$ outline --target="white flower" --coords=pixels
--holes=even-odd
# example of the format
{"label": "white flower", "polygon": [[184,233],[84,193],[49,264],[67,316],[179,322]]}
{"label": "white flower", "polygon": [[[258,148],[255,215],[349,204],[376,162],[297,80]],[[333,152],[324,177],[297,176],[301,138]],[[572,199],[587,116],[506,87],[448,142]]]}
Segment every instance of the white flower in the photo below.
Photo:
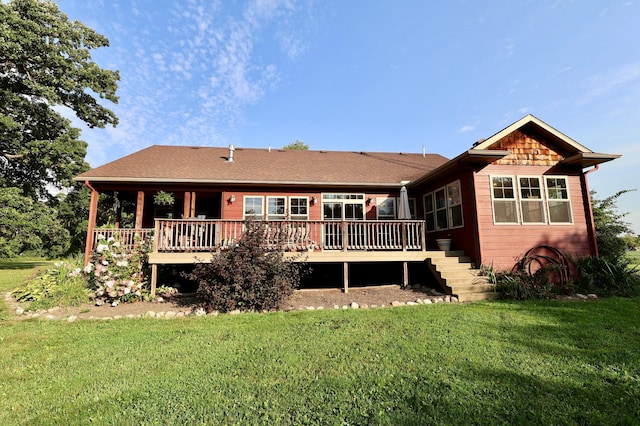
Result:
{"label": "white flower", "polygon": [[98,244],[96,250],[98,253],[102,253],[103,251],[108,250],[108,246],[104,244]]}
{"label": "white flower", "polygon": [[112,246],[115,247],[120,247],[120,242],[117,241],[113,243]]}
{"label": "white flower", "polygon": [[126,260],[122,260],[124,261],[118,261],[116,264],[116,266],[120,267],[124,267],[128,266],[128,261]]}
{"label": "white flower", "polygon": [[106,260],[102,260],[102,265],[106,266],[108,265],[108,261]]}
{"label": "white flower", "polygon": [[84,268],[84,272],[86,273],[90,273],[92,270],[94,265],[91,263],[90,263]]}
{"label": "white flower", "polygon": [[114,240],[115,239],[111,236],[106,240],[109,242],[113,242]]}

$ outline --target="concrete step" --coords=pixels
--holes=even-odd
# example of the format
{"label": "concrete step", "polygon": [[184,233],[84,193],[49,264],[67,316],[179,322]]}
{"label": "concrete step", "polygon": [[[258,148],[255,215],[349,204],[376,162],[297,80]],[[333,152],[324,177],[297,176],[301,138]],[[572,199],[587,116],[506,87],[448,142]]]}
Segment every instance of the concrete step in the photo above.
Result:
{"label": "concrete step", "polygon": [[448,282],[449,287],[451,287],[454,294],[459,294],[466,293],[464,294],[473,293],[494,292],[494,286],[490,284],[483,284],[461,285],[452,285]]}
{"label": "concrete step", "polygon": [[484,292],[482,293],[463,293],[458,295],[458,300],[461,302],[470,302],[488,300],[496,300],[500,298],[500,293],[492,292]]}

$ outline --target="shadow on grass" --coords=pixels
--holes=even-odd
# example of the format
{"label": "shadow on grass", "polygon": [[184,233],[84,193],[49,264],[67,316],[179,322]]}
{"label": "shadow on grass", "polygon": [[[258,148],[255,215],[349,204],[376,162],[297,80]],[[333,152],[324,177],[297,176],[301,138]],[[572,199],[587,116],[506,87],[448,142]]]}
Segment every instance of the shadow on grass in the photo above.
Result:
{"label": "shadow on grass", "polygon": [[4,260],[0,261],[0,270],[20,270],[31,269],[44,266],[48,266],[52,264],[52,261],[42,260],[44,259],[32,260],[23,260]]}

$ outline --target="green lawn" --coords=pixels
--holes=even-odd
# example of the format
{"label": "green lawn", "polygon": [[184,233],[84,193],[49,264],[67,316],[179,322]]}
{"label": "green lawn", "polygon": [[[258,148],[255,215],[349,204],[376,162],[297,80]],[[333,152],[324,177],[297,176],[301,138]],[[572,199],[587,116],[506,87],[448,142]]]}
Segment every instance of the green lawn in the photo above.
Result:
{"label": "green lawn", "polygon": [[637,251],[631,251],[627,252],[627,257],[634,263],[638,265],[640,265],[640,250],[635,250]]}
{"label": "green lawn", "polygon": [[97,321],[66,322],[5,320],[0,323],[0,424],[395,424],[636,424],[640,414],[640,298],[573,302],[502,302],[467,304],[444,304],[370,310],[333,310],[160,320],[150,318]]}

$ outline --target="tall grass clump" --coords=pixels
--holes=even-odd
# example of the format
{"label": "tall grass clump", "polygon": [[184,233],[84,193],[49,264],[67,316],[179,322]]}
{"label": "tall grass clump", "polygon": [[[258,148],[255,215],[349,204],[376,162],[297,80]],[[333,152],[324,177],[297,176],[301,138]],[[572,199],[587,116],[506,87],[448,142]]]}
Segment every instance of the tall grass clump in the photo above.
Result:
{"label": "tall grass clump", "polygon": [[582,293],[595,293],[602,296],[622,296],[627,297],[640,296],[640,270],[639,266],[631,263],[627,258],[623,256],[616,258],[596,257],[590,256],[574,259],[572,260],[578,272],[578,276],[574,282],[575,290]]}
{"label": "tall grass clump", "polygon": [[90,291],[87,286],[87,282],[82,273],[80,257],[68,260],[57,262],[51,267],[43,270],[39,270],[23,284],[13,290],[12,295],[18,302],[29,302],[29,309],[47,309],[58,306],[65,307],[77,306],[89,302]]}

